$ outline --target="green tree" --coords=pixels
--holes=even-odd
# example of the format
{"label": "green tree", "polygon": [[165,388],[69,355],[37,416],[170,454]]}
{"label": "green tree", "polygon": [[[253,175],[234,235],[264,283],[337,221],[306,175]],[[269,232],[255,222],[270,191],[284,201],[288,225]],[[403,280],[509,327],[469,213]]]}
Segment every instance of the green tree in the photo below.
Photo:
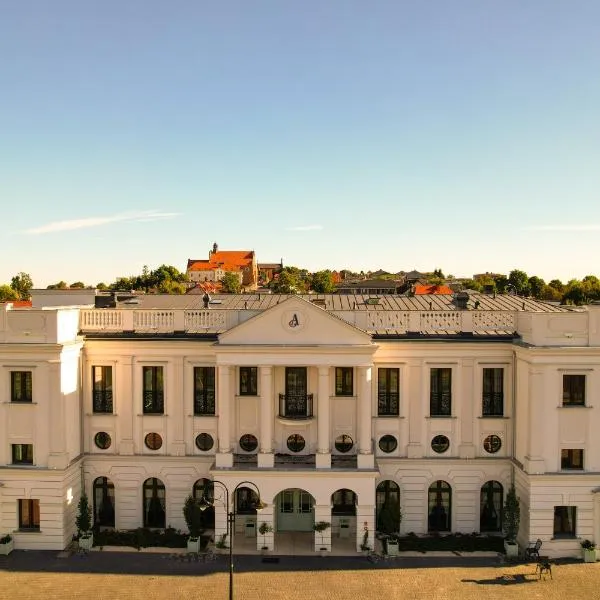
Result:
{"label": "green tree", "polygon": [[529,289],[532,296],[537,299],[541,299],[542,292],[545,286],[545,281],[537,276],[531,276],[528,280]]}
{"label": "green tree", "polygon": [[65,281],[61,281],[55,284],[51,284],[47,286],[47,289],[58,289],[63,290],[68,289],[68,285]]}
{"label": "green tree", "polygon": [[331,293],[335,291],[336,287],[334,283],[332,271],[328,270],[323,270],[317,272],[312,275],[311,287],[315,292],[320,293]]}
{"label": "green tree", "polygon": [[240,278],[238,274],[234,272],[226,272],[222,279],[220,280],[223,287],[223,291],[226,293],[235,294],[239,294],[241,290],[241,285]]}
{"label": "green tree", "polygon": [[479,292],[483,291],[483,287],[482,285],[478,280],[470,279],[464,279],[460,281],[463,290],[464,289],[473,290]]}
{"label": "green tree", "polygon": [[33,287],[33,282],[29,274],[22,272],[20,272],[12,278],[11,283],[12,289],[16,291],[20,299],[24,300],[28,300],[30,297],[30,291]]}
{"label": "green tree", "polygon": [[80,281],[79,281],[72,283],[69,287],[72,289],[85,289],[85,287],[86,287],[84,283]]}
{"label": "green tree", "polygon": [[504,275],[499,275],[494,278],[497,293],[505,293],[508,283],[508,278]]}
{"label": "green tree", "polygon": [[132,276],[133,277],[118,277],[116,281],[111,284],[110,288],[117,291],[130,291],[134,289],[140,289],[140,287],[136,286],[136,278]]}
{"label": "green tree", "polygon": [[105,291],[109,289],[107,285],[105,283],[101,282],[96,285],[96,289],[100,290]]}
{"label": "green tree", "polygon": [[556,290],[561,294],[563,294],[565,290],[565,286],[561,281],[557,279],[552,279],[548,284],[548,285]]}
{"label": "green tree", "polygon": [[88,533],[91,529],[91,509],[87,495],[84,490],[81,496],[78,505],[78,513],[76,519],[76,524],[78,532],[80,535]]}
{"label": "green tree", "polygon": [[555,288],[549,285],[544,285],[544,287],[539,298],[542,300],[550,302],[561,302],[563,294]]}
{"label": "green tree", "polygon": [[181,295],[185,294],[186,290],[186,286],[183,284],[176,281],[170,280],[165,280],[160,282],[157,289],[158,293],[165,294],[177,295]]}
{"label": "green tree", "polygon": [[291,267],[285,267],[278,275],[278,277],[268,284],[270,288],[274,293],[287,294],[295,294],[299,292],[302,285],[299,279],[298,273],[293,271]]}
{"label": "green tree", "polygon": [[529,286],[529,279],[526,273],[523,271],[515,269],[510,272],[508,278],[508,283],[514,290],[517,295],[524,296],[528,295],[530,291]]}
{"label": "green tree", "polygon": [[0,302],[4,302],[8,301],[19,300],[19,294],[10,286],[6,284],[2,284],[0,287]]}
{"label": "green tree", "polygon": [[581,305],[586,304],[588,301],[584,284],[580,280],[573,279],[568,282],[562,298],[562,303],[566,304]]}

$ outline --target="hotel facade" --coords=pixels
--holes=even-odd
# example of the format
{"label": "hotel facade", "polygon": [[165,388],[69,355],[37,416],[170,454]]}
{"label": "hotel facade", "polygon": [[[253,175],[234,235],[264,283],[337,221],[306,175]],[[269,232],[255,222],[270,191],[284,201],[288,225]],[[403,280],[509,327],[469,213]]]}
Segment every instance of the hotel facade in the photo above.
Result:
{"label": "hotel facade", "polygon": [[[371,544],[377,530],[423,535],[434,532],[502,533],[502,504],[513,482],[521,505],[520,546],[541,538],[548,556],[579,556],[581,539],[600,540],[600,435],[600,338],[600,306],[570,309],[508,295],[461,294],[429,297],[337,295],[220,295],[206,308],[198,296],[129,296],[98,309],[95,291],[33,291],[33,308],[0,307],[0,533],[11,533],[17,549],[63,549],[74,535],[77,504],[83,488],[90,498],[96,525],[121,529],[168,526],[185,530],[182,508],[187,495],[201,497],[216,479],[229,490],[230,507],[214,486],[214,513],[205,517],[216,538],[227,531],[227,509],[235,512],[235,535],[253,535],[262,521],[274,529],[255,543],[277,550],[278,535],[293,531],[312,532],[315,521],[332,524],[324,533],[314,533],[314,550],[333,549],[344,538],[354,539],[359,552],[366,530]],[[267,507],[258,517],[253,509],[254,487]]]}

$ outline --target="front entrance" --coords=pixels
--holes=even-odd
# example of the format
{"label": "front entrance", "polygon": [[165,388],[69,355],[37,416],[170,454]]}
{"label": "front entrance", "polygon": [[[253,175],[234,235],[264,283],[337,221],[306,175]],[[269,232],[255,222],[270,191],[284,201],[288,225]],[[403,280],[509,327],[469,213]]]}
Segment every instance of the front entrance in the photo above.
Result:
{"label": "front entrance", "polygon": [[276,505],[277,507],[277,531],[282,532],[305,531],[313,531],[314,517],[314,498],[307,492],[300,489],[289,489],[281,492],[277,497]]}

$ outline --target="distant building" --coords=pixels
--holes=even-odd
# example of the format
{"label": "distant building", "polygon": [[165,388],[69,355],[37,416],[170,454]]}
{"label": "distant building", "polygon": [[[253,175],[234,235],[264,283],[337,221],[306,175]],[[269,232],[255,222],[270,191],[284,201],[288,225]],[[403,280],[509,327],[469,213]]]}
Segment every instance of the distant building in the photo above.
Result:
{"label": "distant building", "polygon": [[342,294],[363,294],[367,295],[371,294],[378,295],[394,294],[397,293],[398,283],[392,280],[372,279],[366,279],[368,280],[349,281],[345,280],[338,285],[337,293]]}
{"label": "distant building", "polygon": [[254,251],[245,250],[227,251],[220,251],[216,242],[209,254],[208,260],[198,259],[188,259],[186,273],[190,281],[194,283],[209,281],[210,282],[219,282],[227,272],[237,273],[240,278],[241,285],[248,290],[256,289],[258,285],[258,267]]}
{"label": "distant building", "polygon": [[259,263],[258,266],[259,282],[261,285],[265,285],[272,281],[277,274],[280,273],[283,268],[283,259],[281,259],[280,263]]}

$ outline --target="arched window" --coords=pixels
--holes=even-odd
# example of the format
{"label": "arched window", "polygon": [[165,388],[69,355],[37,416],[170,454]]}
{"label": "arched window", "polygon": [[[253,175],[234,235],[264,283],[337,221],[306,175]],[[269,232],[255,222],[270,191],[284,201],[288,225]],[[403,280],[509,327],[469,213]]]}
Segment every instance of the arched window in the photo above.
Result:
{"label": "arched window", "polygon": [[143,485],[143,521],[144,527],[155,528],[165,528],[165,518],[166,492],[164,484],[158,478],[148,478]]}
{"label": "arched window", "polygon": [[196,481],[193,487],[192,494],[198,503],[204,498],[209,501],[206,509],[201,511],[201,521],[203,529],[214,529],[215,515],[214,506],[211,505],[214,499],[214,489],[212,481],[205,478],[203,478]]}
{"label": "arched window", "polygon": [[106,477],[100,477],[95,479],[93,484],[94,502],[94,524],[103,527],[115,527],[115,511],[114,507],[115,493],[113,483]]}
{"label": "arched window", "polygon": [[256,491],[246,487],[241,487],[236,492],[235,503],[236,501],[236,514],[243,514],[252,515],[256,514],[256,507],[260,501]]}
{"label": "arched window", "polygon": [[398,533],[400,528],[400,489],[397,483],[390,480],[386,480],[379,483],[376,489],[376,523],[377,531],[389,534]]}
{"label": "arched window", "polygon": [[484,532],[497,532],[502,530],[502,516],[503,494],[503,486],[497,481],[492,480],[487,482],[481,487],[480,500],[480,531]]}
{"label": "arched window", "polygon": [[336,491],[332,495],[332,515],[339,515],[356,516],[356,503],[357,499],[356,495],[352,490],[346,489],[341,489]]}
{"label": "arched window", "polygon": [[450,485],[444,481],[438,480],[429,487],[428,496],[428,531],[451,531],[451,495],[452,491]]}

